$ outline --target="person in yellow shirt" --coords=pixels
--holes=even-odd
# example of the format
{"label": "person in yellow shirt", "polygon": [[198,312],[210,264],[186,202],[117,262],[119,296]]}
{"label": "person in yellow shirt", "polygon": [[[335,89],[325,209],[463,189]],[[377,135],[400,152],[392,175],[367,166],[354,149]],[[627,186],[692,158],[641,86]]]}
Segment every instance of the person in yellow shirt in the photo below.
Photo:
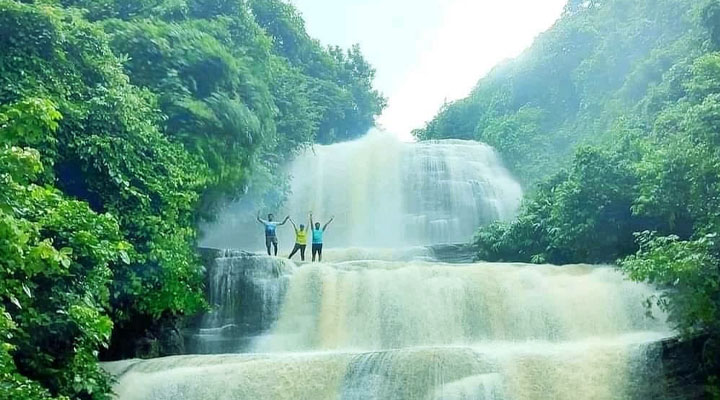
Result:
{"label": "person in yellow shirt", "polygon": [[290,260],[300,250],[301,261],[305,261],[305,251],[307,244],[307,236],[308,232],[304,224],[300,224],[298,228],[292,218],[290,220],[295,230],[296,236],[296,240],[295,245],[292,251],[289,256]]}

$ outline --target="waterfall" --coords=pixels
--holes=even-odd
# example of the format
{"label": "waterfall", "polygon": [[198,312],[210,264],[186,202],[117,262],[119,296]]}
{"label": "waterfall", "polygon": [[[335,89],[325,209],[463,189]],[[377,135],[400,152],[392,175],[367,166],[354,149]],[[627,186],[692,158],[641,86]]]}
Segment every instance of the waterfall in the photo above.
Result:
{"label": "waterfall", "polygon": [[[289,214],[299,223],[308,224],[308,212],[314,210],[317,220],[324,223],[332,216],[336,217],[328,232],[326,242],[333,247],[399,247],[468,241],[479,226],[514,217],[522,196],[522,189],[502,165],[494,149],[482,143],[458,140],[448,140],[414,143],[399,142],[394,136],[380,132],[374,132],[356,141],[310,148],[290,163],[287,173],[292,177],[289,200],[283,209],[273,210],[278,220]],[[218,219],[218,223],[205,227],[203,245],[219,248],[263,249],[262,226],[254,222],[255,209],[241,201],[229,207]],[[279,229],[280,243],[290,247],[294,240],[294,233],[289,225]]]}
{"label": "waterfall", "polygon": [[204,319],[207,328],[231,325],[243,327],[224,337],[227,342],[207,341],[205,349],[215,346],[215,350],[239,354],[182,356],[154,360],[111,363],[105,367],[119,377],[115,389],[121,400],[298,399],[481,399],[514,400],[549,399],[632,399],[663,398],[657,341],[672,335],[660,310],[651,310],[655,318],[648,318],[642,301],[657,292],[649,286],[628,281],[612,267],[579,265],[567,266],[480,263],[459,265],[439,263],[418,252],[395,254],[380,252],[374,255],[367,251],[365,255],[373,259],[298,265],[279,258],[241,254],[218,259],[211,273],[210,298],[219,300],[218,308]]}
{"label": "waterfall", "polygon": [[[209,267],[207,284],[212,310],[202,318],[201,327],[189,336],[192,355],[108,363],[103,366],[118,379],[114,389],[120,400],[247,400],[266,399],[351,400],[368,399],[489,400],[664,399],[665,391],[659,341],[673,335],[661,310],[644,308],[644,300],[659,293],[654,287],[629,281],[612,266],[569,265],[565,266],[486,263],[449,264],[437,260],[435,248],[421,246],[427,243],[465,241],[480,224],[512,217],[518,205],[521,190],[502,167],[491,148],[481,144],[458,141],[404,144],[378,134],[356,142],[320,147],[301,156],[292,163],[292,193],[287,208],[299,216],[311,209],[324,219],[334,212],[338,218],[328,231],[324,263],[299,263],[281,258],[227,250]],[[251,220],[242,230],[228,224],[215,225],[215,239],[229,236],[227,229],[246,232],[257,228]],[[292,243],[287,230],[280,243]],[[459,247],[444,246],[442,252],[452,252]]]}
{"label": "waterfall", "polygon": [[264,352],[341,349],[381,350],[416,346],[471,345],[501,341],[517,342],[534,341],[551,343],[650,331],[664,331],[664,322],[646,318],[642,302],[654,293],[648,287],[627,282],[623,276],[611,268],[580,266],[532,266],[508,264],[476,264],[469,266],[451,266],[438,263],[363,261],[301,267],[293,274],[283,307],[273,328],[257,345],[256,350]]}
{"label": "waterfall", "polygon": [[225,256],[217,259],[216,264],[210,271],[208,284],[209,302],[214,308],[203,317],[202,328],[192,338],[189,345],[193,352],[206,353],[238,352],[248,349],[252,338],[270,327],[274,322],[283,300],[294,264],[287,260],[279,258],[260,258],[250,254],[228,252]]}
{"label": "waterfall", "polygon": [[292,165],[292,195],[289,207],[291,215],[306,216],[309,209],[321,212],[326,218],[332,214],[337,218],[328,237],[335,237],[334,244],[339,247],[357,246],[392,247],[423,244],[466,242],[480,225],[513,217],[522,195],[520,187],[503,167],[493,149],[482,143],[454,140],[414,143],[400,143],[391,136],[377,133],[358,141],[330,146],[322,146],[299,157]]}

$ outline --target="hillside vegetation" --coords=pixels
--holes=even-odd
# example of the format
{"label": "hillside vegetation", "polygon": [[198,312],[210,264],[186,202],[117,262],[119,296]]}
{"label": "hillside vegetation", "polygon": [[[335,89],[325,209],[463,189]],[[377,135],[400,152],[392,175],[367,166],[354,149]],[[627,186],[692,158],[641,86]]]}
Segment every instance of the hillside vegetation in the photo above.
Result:
{"label": "hillside vegetation", "polygon": [[413,131],[418,139],[458,138],[479,140],[494,146],[503,156],[508,165],[524,184],[530,186],[566,165],[579,144],[612,142],[615,138],[609,133],[612,128],[630,115],[633,123],[650,124],[652,116],[642,112],[648,107],[657,111],[651,95],[664,80],[665,75],[680,62],[703,53],[708,34],[703,22],[704,1],[674,0],[633,1],[629,0],[570,0],[563,15],[552,28],[538,37],[533,45],[518,58],[504,62],[479,81],[469,97],[445,105],[436,117],[423,128]]}
{"label": "hillside vegetation", "polygon": [[0,399],[109,399],[109,379],[96,364],[101,352],[106,357],[134,356],[131,350],[136,340],[177,315],[191,315],[206,308],[203,291],[204,271],[194,249],[199,219],[212,216],[221,200],[239,196],[247,185],[282,186],[282,177],[275,172],[281,160],[313,142],[326,143],[350,139],[367,132],[386,102],[372,86],[374,72],[357,49],[325,48],[307,35],[302,19],[293,7],[278,0],[48,0],[26,1],[0,0],[0,281]]}
{"label": "hillside vegetation", "polygon": [[[469,97],[446,106],[425,128],[414,132],[419,139],[454,137],[480,140],[494,145],[510,167],[524,182],[530,191],[516,221],[481,228],[475,238],[478,259],[546,263],[618,263],[632,279],[650,282],[666,289],[660,298],[650,300],[668,311],[672,322],[685,336],[710,335],[705,347],[706,371],[718,370],[720,356],[720,138],[720,2],[713,0],[602,0],[569,2],[561,19],[519,58],[505,63],[480,81]],[[717,384],[710,389],[720,397]]]}

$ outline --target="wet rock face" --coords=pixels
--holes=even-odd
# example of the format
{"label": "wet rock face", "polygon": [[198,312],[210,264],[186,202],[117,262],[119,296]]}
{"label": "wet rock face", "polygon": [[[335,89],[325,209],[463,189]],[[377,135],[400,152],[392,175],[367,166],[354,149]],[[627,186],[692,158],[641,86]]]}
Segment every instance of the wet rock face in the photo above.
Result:
{"label": "wet rock face", "polygon": [[445,244],[428,246],[434,259],[441,262],[452,263],[471,263],[475,261],[475,251],[471,245],[462,243],[464,244]]}
{"label": "wet rock face", "polygon": [[169,323],[162,326],[160,328],[156,333],[156,339],[159,344],[159,352],[163,355],[181,355],[186,353],[185,348],[185,342],[182,333],[182,327],[184,323],[182,319],[178,317],[173,323]]}
{"label": "wet rock face", "polygon": [[201,248],[200,252],[206,263],[206,283],[207,299],[211,309],[206,314],[193,318],[184,333],[186,345],[189,352],[199,354],[228,353],[237,353],[247,350],[254,337],[269,329],[277,314],[286,289],[290,270],[295,264],[283,258],[262,256],[242,251],[223,251]]}
{"label": "wet rock face", "polygon": [[[138,339],[122,342],[122,346],[114,346],[115,353],[103,354],[101,358],[105,360],[130,359],[135,358],[144,359],[148,359],[167,356],[187,354],[183,332],[187,319],[183,316],[169,316],[163,318],[155,323],[148,329],[141,332],[139,329],[135,332],[122,332],[116,336],[125,337],[132,335]],[[138,323],[138,327],[143,326]]]}
{"label": "wet rock face", "polygon": [[701,336],[693,339],[681,340],[676,338],[664,340],[661,344],[661,348],[664,382],[668,395],[667,399],[690,400],[711,398],[707,390],[708,377],[720,373],[719,361],[706,360],[703,354],[710,342],[708,336]]}

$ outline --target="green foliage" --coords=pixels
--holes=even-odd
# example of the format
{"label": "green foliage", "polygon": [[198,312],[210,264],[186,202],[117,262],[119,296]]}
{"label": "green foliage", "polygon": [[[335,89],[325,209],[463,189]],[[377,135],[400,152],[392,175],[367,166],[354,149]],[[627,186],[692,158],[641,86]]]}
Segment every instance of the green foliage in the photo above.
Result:
{"label": "green foliage", "polygon": [[720,2],[716,1],[710,1],[704,9],[702,14],[704,26],[709,30],[710,42],[715,50],[720,49]]}
{"label": "green foliage", "polygon": [[[17,135],[4,136],[21,146],[36,146],[43,156],[43,161],[53,167],[47,181],[57,180],[58,186],[68,194],[88,201],[93,210],[112,213],[119,222],[125,237],[136,249],[130,266],[118,270],[113,285],[112,312],[121,325],[133,314],[192,313],[203,307],[202,270],[192,250],[195,234],[192,228],[200,195],[209,179],[206,164],[163,135],[155,125],[164,119],[155,108],[155,97],[147,91],[129,85],[127,76],[123,74],[121,60],[114,56],[104,33],[96,26],[81,19],[75,14],[48,7],[24,6],[16,7],[14,2],[5,2],[8,8],[0,11],[0,15],[18,15],[29,20],[21,26],[49,25],[59,41],[52,50],[41,57],[27,57],[28,49],[32,50],[36,43],[45,44],[45,35],[10,48],[3,58],[3,64],[8,64],[2,75],[3,79],[16,85],[0,93],[0,97],[9,101],[22,100],[26,91],[45,93],[58,104],[58,111],[65,117],[59,122],[56,136],[43,143],[37,141],[29,123],[16,127]],[[5,118],[12,123],[18,113],[28,113],[19,106]],[[36,69],[51,77],[41,81],[29,72]],[[64,12],[66,18],[54,19]]]}
{"label": "green foliage", "polygon": [[637,177],[626,154],[591,148],[582,148],[577,153],[571,169],[567,172],[560,172],[537,189],[532,198],[525,202],[517,220],[510,224],[500,224],[481,229],[476,236],[475,241],[481,259],[532,262],[549,262],[559,264],[586,262],[593,263],[610,262],[634,250],[633,233],[641,226],[658,228],[658,222],[651,218],[632,214],[631,208],[637,195]]}
{"label": "green foliage", "polygon": [[[541,180],[524,203],[516,221],[481,228],[474,239],[479,259],[545,263],[611,263],[616,261],[632,280],[649,282],[665,290],[655,301],[667,312],[674,326],[686,336],[707,335],[706,360],[718,360],[720,337],[720,251],[717,240],[720,223],[720,53],[716,53],[718,3],[714,0],[680,6],[681,1],[659,0],[651,11],[645,2],[610,0],[600,3],[570,2],[562,19],[522,57],[482,80],[471,97],[446,107],[425,129],[415,133],[422,138],[454,133],[448,128],[475,129],[472,136],[457,136],[482,139],[497,147],[526,182],[532,182],[563,165],[552,158],[563,158],[566,151],[574,150],[575,157],[568,168]],[[544,75],[536,69],[541,65],[568,73],[535,81]],[[547,81],[552,89],[541,100],[538,83]],[[546,52],[561,48],[569,50],[552,60]],[[670,18],[677,9],[688,10],[682,19]],[[707,372],[720,365],[709,363]],[[613,20],[615,29],[608,31]]]}
{"label": "green foliage", "polygon": [[17,328],[10,315],[4,308],[0,307],[0,398],[4,399],[45,400],[53,398],[61,400],[67,399],[67,397],[52,397],[48,391],[39,384],[22,375],[18,372],[11,354],[16,347],[9,343],[13,338],[13,333]]}
{"label": "green foliage", "polygon": [[381,94],[372,88],[375,71],[363,57],[358,44],[344,53],[339,47],[322,48],[316,41],[310,39],[305,31],[304,22],[293,6],[280,0],[250,0],[250,6],[259,23],[273,39],[273,46],[279,54],[287,59],[309,77],[306,84],[310,101],[319,112],[318,129],[316,140],[321,143],[328,143],[353,139],[365,134],[374,122],[374,118],[386,107],[386,101]]}
{"label": "green foliage", "polygon": [[639,249],[636,254],[629,256],[620,262],[620,266],[633,280],[651,283],[663,289],[661,294],[647,300],[648,308],[655,304],[668,314],[668,319],[684,338],[708,337],[703,348],[703,361],[701,368],[710,377],[706,385],[708,398],[718,398],[720,391],[718,383],[720,342],[720,251],[717,232],[700,236],[693,240],[682,241],[677,235],[659,236],[652,232],[646,231],[637,234]]}
{"label": "green foliage", "polygon": [[354,138],[368,131],[385,105],[385,101],[372,87],[374,72],[356,46],[346,53],[336,48],[324,49],[305,32],[304,23],[292,6],[283,2],[266,0],[249,2],[196,1],[189,4],[191,18],[154,18],[151,13],[122,21],[109,19],[102,24],[111,37],[111,45],[115,51],[129,56],[125,67],[132,83],[149,89],[158,94],[159,107],[168,118],[163,124],[165,131],[207,162],[210,169],[211,188],[204,192],[203,203],[207,209],[227,196],[236,196],[249,180],[248,171],[258,158],[271,160],[270,169],[281,160],[275,155],[291,153],[315,140],[323,143]]}
{"label": "green foliage", "polygon": [[[547,119],[547,115],[543,109],[529,106],[523,106],[515,114],[499,117],[490,121],[480,134],[484,141],[498,149],[502,149],[503,157],[509,161],[508,167],[516,172],[524,169],[524,155],[534,152],[540,152],[537,159],[532,162],[536,165],[533,170],[538,172],[547,170],[550,165],[558,165],[559,158],[550,157],[551,150],[547,148],[551,145],[548,135],[543,132],[542,127]],[[538,178],[534,176],[530,178]]]}
{"label": "green foliage", "polygon": [[5,106],[0,109],[0,129],[3,129],[3,135],[0,139],[2,144],[22,142],[34,146],[49,146],[55,143],[54,138],[50,135],[46,135],[47,130],[54,131],[58,128],[57,120],[61,118],[60,113],[55,109],[55,105],[51,102],[45,99],[30,98],[12,106]]}
{"label": "green foliage", "polygon": [[[0,372],[9,379],[2,384],[18,398],[49,398],[49,394],[79,398],[105,399],[109,388],[106,375],[97,367],[98,349],[109,344],[113,323],[106,314],[109,306],[109,286],[112,276],[111,265],[125,259],[131,246],[123,240],[117,221],[110,214],[96,214],[84,203],[69,199],[55,188],[34,184],[43,170],[38,151],[9,145],[14,142],[34,140],[54,134],[60,115],[48,100],[31,99],[12,106],[6,106],[0,116],[0,161],[0,268]],[[39,381],[42,387],[30,381],[26,377]]]}
{"label": "green foliage", "polygon": [[720,291],[720,267],[719,248],[716,234],[709,234],[692,241],[682,241],[676,236],[658,237],[646,231],[638,235],[639,249],[637,254],[628,257],[622,261],[621,266],[633,280],[650,282],[666,289],[656,300],[659,306],[669,313],[670,319],[681,332],[690,337],[696,334],[711,331],[720,333],[720,299],[717,295]]}
{"label": "green foliage", "polygon": [[372,87],[373,71],[356,46],[346,52],[336,48],[323,48],[305,33],[304,24],[293,7],[280,1],[202,0],[95,0],[24,1],[0,0],[0,161],[0,361],[1,389],[16,398],[109,398],[109,381],[97,364],[98,357],[132,357],[131,344],[163,321],[204,310],[204,271],[194,250],[199,219],[212,216],[216,206],[226,199],[239,196],[247,186],[260,178],[269,192],[283,187],[282,175],[269,173],[294,152],[316,141],[347,140],[367,132],[386,102]]}
{"label": "green foliage", "polygon": [[423,128],[413,132],[418,139],[455,138],[474,139],[488,143],[496,147],[514,173],[529,188],[571,162],[574,151],[581,145],[608,143],[614,138],[607,134],[615,121],[638,103],[648,91],[663,80],[663,75],[684,58],[699,54],[701,50],[702,11],[709,1],[661,0],[651,2],[630,0],[605,0],[592,2],[570,1],[562,18],[548,31],[542,34],[523,55],[496,68],[478,83],[469,97],[444,106],[438,115]]}
{"label": "green foliage", "polygon": [[[718,147],[720,120],[719,87],[712,84],[711,73],[720,63],[716,53],[708,53],[692,61],[689,68],[674,68],[666,74],[663,84],[649,94],[640,104],[661,103],[661,109],[646,108],[643,117],[652,123],[635,126],[621,121],[606,134],[615,139],[614,145],[601,148],[580,148],[568,172],[560,172],[539,186],[525,203],[517,220],[510,224],[482,228],[476,239],[482,259],[539,260],[558,263],[579,262],[610,262],[635,252],[637,248],[632,237],[633,233],[646,230],[675,234],[684,239],[714,232],[720,224],[720,173],[720,154]],[[683,89],[679,98],[675,86],[677,81]]]}

